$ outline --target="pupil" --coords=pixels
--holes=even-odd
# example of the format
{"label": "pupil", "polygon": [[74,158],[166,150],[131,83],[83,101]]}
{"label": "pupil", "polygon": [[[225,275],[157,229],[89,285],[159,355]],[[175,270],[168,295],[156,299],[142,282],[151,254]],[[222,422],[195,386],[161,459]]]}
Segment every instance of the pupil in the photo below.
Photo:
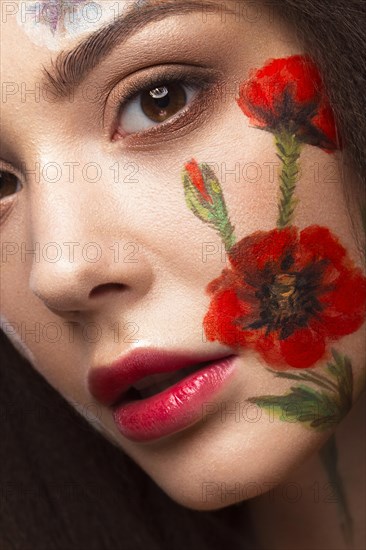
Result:
{"label": "pupil", "polygon": [[165,87],[159,87],[152,90],[149,93],[152,98],[155,99],[156,104],[160,109],[164,109],[168,106],[170,102],[169,93],[168,89],[164,86]]}
{"label": "pupil", "polygon": [[168,107],[169,103],[170,103],[170,99],[168,95],[164,96],[166,97],[158,98],[155,99],[158,107],[162,109]]}
{"label": "pupil", "polygon": [[160,86],[148,91],[143,92],[141,95],[141,107],[144,113],[147,117],[155,122],[162,122],[174,115],[186,105],[186,100],[187,100],[185,91],[181,85],[177,83],[173,83],[168,86]]}

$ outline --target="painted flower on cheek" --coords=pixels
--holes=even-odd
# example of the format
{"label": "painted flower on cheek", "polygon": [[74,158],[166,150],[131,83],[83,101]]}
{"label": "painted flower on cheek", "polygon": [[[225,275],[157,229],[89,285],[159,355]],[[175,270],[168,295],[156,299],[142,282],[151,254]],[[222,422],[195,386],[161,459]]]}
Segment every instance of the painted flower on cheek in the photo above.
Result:
{"label": "painted flower on cheek", "polygon": [[[216,341],[238,350],[253,350],[262,357],[274,376],[291,384],[284,393],[253,395],[246,400],[284,421],[297,421],[316,431],[333,429],[348,413],[352,406],[354,385],[352,359],[333,348],[332,343],[360,328],[366,317],[366,277],[352,261],[336,236],[326,227],[311,225],[301,230],[292,223],[298,199],[294,196],[300,172],[299,161],[303,146],[318,146],[327,153],[337,149],[335,125],[332,112],[326,99],[318,71],[307,56],[292,56],[284,59],[271,60],[242,83],[237,104],[254,125],[273,134],[277,156],[280,160],[277,227],[269,231],[257,231],[238,240],[226,206],[220,182],[206,162],[197,163],[194,158],[183,166],[182,177],[186,204],[196,217],[213,228],[225,246],[229,267],[207,285],[206,292],[210,298],[208,310],[203,319],[204,332],[209,341]],[[342,505],[341,517],[348,517],[346,507]],[[348,521],[344,532],[351,533],[351,525]]]}
{"label": "painted flower on cheek", "polygon": [[295,192],[300,170],[299,163],[302,147],[306,145],[316,146],[328,153],[334,152],[339,147],[334,116],[325,92],[320,73],[310,58],[305,55],[296,55],[285,58],[273,59],[266,63],[263,68],[252,71],[248,78],[242,82],[236,101],[241,110],[250,120],[255,127],[273,133],[277,156],[281,160],[278,212],[277,227],[285,227],[291,223],[297,202]]}
{"label": "painted flower on cheek", "polygon": [[241,240],[229,251],[230,269],[225,269],[221,276],[211,282],[207,289],[211,297],[210,308],[204,319],[205,332],[209,340],[217,340],[227,345],[253,348],[262,355],[270,367],[277,369],[290,368],[308,368],[324,356],[328,343],[353,332],[362,325],[365,315],[366,293],[366,281],[359,269],[354,266],[336,237],[326,227],[310,226],[300,232],[295,226],[267,231],[259,231]]}
{"label": "painted flower on cheek", "polygon": [[253,71],[249,79],[241,84],[237,103],[245,115],[249,118],[253,125],[278,135],[285,133],[296,136],[297,141],[320,147],[328,152],[338,148],[336,130],[333,113],[323,90],[322,80],[316,67],[310,58],[305,55],[295,55],[286,58],[274,59],[267,63],[263,68]]}
{"label": "painted flower on cheek", "polygon": [[277,227],[269,231],[257,231],[238,240],[226,206],[220,182],[206,162],[198,163],[193,159],[185,164],[182,174],[186,204],[196,217],[213,228],[224,244],[230,266],[206,286],[206,291],[210,298],[209,308],[203,319],[203,327],[208,341],[217,341],[238,350],[247,349],[256,351],[265,361],[275,378],[286,380],[292,385],[282,394],[257,395],[246,399],[283,421],[298,421],[312,429],[319,431],[331,429],[345,417],[353,403],[353,369],[351,359],[334,348],[332,343],[360,328],[366,317],[366,279],[361,270],[351,260],[337,238],[328,228],[312,225],[301,230],[292,222],[298,200],[295,196],[296,185],[300,174],[299,162],[303,146],[316,146],[329,153],[339,148],[333,115],[325,94],[319,72],[307,56],[296,56],[268,61],[262,69],[256,70],[241,85],[237,104],[254,126],[273,133],[276,155],[280,159]]}
{"label": "painted flower on cheek", "polygon": [[230,221],[226,205],[220,184],[215,174],[208,164],[204,163],[200,165],[193,159],[186,163],[182,174],[186,203],[188,207],[200,220],[214,228],[219,234],[227,250],[231,248],[235,241],[234,234],[234,227]]}

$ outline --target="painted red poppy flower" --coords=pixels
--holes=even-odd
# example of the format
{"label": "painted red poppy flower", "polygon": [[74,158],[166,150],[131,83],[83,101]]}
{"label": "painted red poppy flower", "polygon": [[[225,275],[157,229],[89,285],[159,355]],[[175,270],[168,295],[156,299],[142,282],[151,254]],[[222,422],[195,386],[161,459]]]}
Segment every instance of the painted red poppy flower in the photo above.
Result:
{"label": "painted red poppy flower", "polygon": [[226,345],[253,348],[262,355],[270,367],[277,369],[310,367],[325,355],[327,344],[355,331],[363,324],[366,312],[366,280],[360,269],[354,266],[336,237],[326,227],[310,226],[300,232],[295,226],[268,231],[259,231],[240,240],[229,252],[230,268],[225,269],[220,276],[208,285],[207,290],[211,297],[211,304],[204,320],[204,327],[208,340],[217,340]]}
{"label": "painted red poppy flower", "polygon": [[319,147],[329,152],[337,148],[337,138],[333,112],[325,95],[321,77],[315,65],[308,56],[295,55],[285,58],[273,59],[261,69],[253,71],[249,79],[241,84],[237,101],[238,105],[255,126],[278,134],[285,131],[292,135],[296,135],[299,141]]}

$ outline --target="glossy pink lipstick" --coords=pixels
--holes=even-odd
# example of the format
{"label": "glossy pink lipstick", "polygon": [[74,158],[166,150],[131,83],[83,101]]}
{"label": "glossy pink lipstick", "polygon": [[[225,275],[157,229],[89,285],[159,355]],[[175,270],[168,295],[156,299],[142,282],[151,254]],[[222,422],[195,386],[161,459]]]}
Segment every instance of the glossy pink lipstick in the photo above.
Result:
{"label": "glossy pink lipstick", "polygon": [[117,427],[124,436],[133,441],[149,441],[158,439],[180,431],[194,424],[204,417],[204,403],[212,401],[231,378],[235,370],[235,355],[228,355],[212,358],[205,356],[178,354],[161,350],[136,348],[109,366],[99,367],[90,371],[88,382],[90,393],[103,404],[111,406]]}

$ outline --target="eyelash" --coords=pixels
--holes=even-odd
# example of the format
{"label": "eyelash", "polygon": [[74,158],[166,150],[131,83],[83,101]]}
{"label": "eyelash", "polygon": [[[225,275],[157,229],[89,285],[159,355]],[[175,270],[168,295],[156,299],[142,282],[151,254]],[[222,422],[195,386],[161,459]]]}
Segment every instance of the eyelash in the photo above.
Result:
{"label": "eyelash", "polygon": [[[115,121],[112,130],[112,141],[128,138],[131,139],[154,135],[164,131],[176,121],[185,118],[193,111],[197,113],[197,108],[201,102],[205,94],[209,92],[218,80],[218,76],[209,72],[201,67],[196,67],[195,70],[180,67],[172,69],[170,68],[162,71],[160,75],[155,73],[137,81],[131,83],[119,98],[117,102]],[[171,85],[178,84],[191,88],[195,93],[190,102],[182,109],[167,119],[167,121],[160,123],[146,130],[129,134],[122,136],[118,133],[119,120],[128,103],[132,101],[145,92],[163,85]],[[118,138],[114,138],[117,133]]]}

